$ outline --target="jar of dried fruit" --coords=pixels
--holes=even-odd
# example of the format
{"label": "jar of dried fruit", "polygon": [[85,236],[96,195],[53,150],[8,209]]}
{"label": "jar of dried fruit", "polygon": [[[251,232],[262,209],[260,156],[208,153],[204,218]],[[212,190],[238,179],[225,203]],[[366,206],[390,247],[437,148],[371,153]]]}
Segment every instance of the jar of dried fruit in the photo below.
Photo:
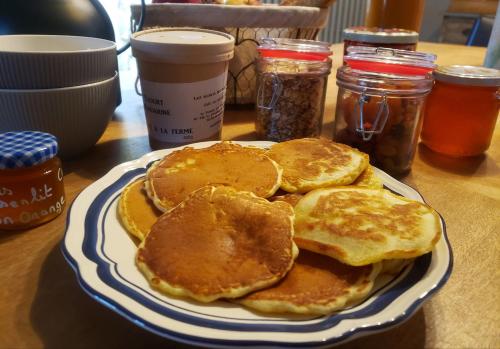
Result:
{"label": "jar of dried fruit", "polygon": [[370,163],[394,175],[402,175],[409,171],[413,160],[422,122],[421,118],[426,97],[431,90],[434,82],[432,72],[436,66],[434,62],[436,55],[386,48],[364,47],[348,47],[348,55],[344,57],[347,64],[337,70],[337,84],[339,88],[335,119],[334,140],[353,146],[370,155]]}
{"label": "jar of dried fruit", "polygon": [[258,48],[260,56],[257,62],[258,83],[256,128],[257,136],[262,139],[278,142],[297,138],[310,137],[320,137],[328,76],[331,70],[330,47],[329,43],[317,41],[289,39],[265,38]]}

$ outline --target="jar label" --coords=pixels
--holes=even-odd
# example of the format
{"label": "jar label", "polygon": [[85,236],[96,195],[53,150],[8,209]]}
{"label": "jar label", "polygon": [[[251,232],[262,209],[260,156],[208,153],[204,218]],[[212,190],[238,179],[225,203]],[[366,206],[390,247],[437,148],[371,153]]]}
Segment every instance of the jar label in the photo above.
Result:
{"label": "jar label", "polygon": [[62,181],[63,179],[62,169],[60,167],[57,172],[50,178],[35,178],[28,183],[7,183],[0,185],[0,230],[3,228],[8,229],[12,227],[22,228],[31,226],[34,223],[46,221],[46,218],[54,217],[61,213],[65,204],[63,185]]}
{"label": "jar label", "polygon": [[146,117],[150,137],[162,142],[177,143],[182,143],[202,140],[210,137],[219,132],[222,122],[224,107],[227,76],[227,70],[223,73],[211,79],[189,83],[172,83],[154,82],[141,79],[141,86]]}

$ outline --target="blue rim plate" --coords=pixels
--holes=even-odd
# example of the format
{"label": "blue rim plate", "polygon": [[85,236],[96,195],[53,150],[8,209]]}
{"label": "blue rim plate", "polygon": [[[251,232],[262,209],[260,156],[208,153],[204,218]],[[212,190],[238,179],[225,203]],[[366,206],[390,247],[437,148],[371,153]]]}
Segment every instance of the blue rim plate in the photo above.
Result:
{"label": "blue rim plate", "polygon": [[[427,299],[445,284],[451,273],[453,261],[451,248],[445,233],[432,252],[418,258],[397,276],[380,278],[370,296],[351,308],[327,316],[315,317],[293,316],[267,316],[250,311],[238,305],[222,301],[206,304],[163,295],[151,289],[145,279],[135,266],[134,261],[136,245],[119,223],[116,211],[117,200],[123,188],[132,181],[144,176],[147,168],[152,162],[179,148],[150,152],[139,159],[119,165],[83,191],[74,201],[68,213],[66,231],[62,245],[63,254],[76,273],[81,287],[94,299],[141,327],[154,333],[176,341],[209,347],[281,347],[304,348],[320,347],[340,343],[365,335],[380,332],[403,322],[416,312],[423,303]],[[406,197],[423,202],[423,198],[418,192],[381,171],[376,169],[386,188]],[[268,147],[271,142],[234,142],[244,145]],[[215,142],[204,142],[189,145],[196,148],[203,148]],[[441,223],[445,232],[444,222],[441,217]]]}

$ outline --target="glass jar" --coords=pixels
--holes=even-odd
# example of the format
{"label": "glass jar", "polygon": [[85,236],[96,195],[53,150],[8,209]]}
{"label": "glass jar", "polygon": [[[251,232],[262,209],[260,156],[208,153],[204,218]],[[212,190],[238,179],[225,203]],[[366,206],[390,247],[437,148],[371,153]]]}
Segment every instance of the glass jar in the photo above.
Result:
{"label": "glass jar", "polygon": [[56,138],[52,135],[43,132],[27,131],[9,132],[0,134],[0,230],[12,230],[29,228],[46,222],[58,216],[63,210],[65,203],[63,180],[63,174],[60,159],[56,156],[58,147]]}
{"label": "glass jar", "polygon": [[257,62],[257,81],[258,85],[257,100],[256,132],[259,139],[279,142],[297,138],[310,137],[320,137],[321,131],[328,76],[331,70],[331,64],[329,43],[309,40],[281,39],[265,38],[258,48],[260,56]]}
{"label": "glass jar", "polygon": [[382,47],[393,48],[395,49],[415,51],[418,40],[419,34],[415,31],[393,28],[395,29],[385,29],[373,27],[353,27],[344,29],[343,33],[344,45],[344,55],[347,55],[347,48],[353,46]]}
{"label": "glass jar", "polygon": [[424,12],[425,0],[370,0],[368,6],[365,24],[370,27],[395,28],[402,28],[416,31],[420,31],[421,24]]}
{"label": "glass jar", "polygon": [[414,156],[421,126],[421,117],[426,97],[433,85],[433,78],[431,73],[434,68],[435,55],[386,48],[350,47],[346,60],[347,64],[338,69],[337,76],[338,94],[333,137],[335,141],[353,146],[370,155],[370,163],[393,175],[403,175],[410,170]]}
{"label": "glass jar", "polygon": [[434,73],[436,84],[427,101],[421,137],[422,142],[431,149],[437,152],[452,156],[472,156],[481,154],[489,148],[498,115],[500,103],[500,70],[479,67],[454,65],[438,67]]}

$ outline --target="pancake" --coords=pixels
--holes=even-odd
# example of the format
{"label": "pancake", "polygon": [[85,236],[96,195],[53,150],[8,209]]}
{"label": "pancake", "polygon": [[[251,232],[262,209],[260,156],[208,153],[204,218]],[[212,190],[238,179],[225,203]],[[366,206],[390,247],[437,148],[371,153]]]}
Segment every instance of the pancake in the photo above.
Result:
{"label": "pancake", "polygon": [[376,189],[380,189],[383,188],[383,183],[381,179],[377,176],[372,166],[368,165],[367,167],[352,184],[353,185],[370,188]]}
{"label": "pancake", "polygon": [[380,270],[380,263],[359,267],[348,266],[329,257],[304,250],[301,250],[291,270],[282,281],[266,289],[249,294],[238,301],[244,305],[262,312],[281,313],[294,313],[315,315],[320,314],[327,314],[350,305],[355,301],[367,296],[373,287],[374,281]]}
{"label": "pancake", "polygon": [[333,142],[325,139],[307,138],[303,138],[274,144],[266,154],[278,163],[283,169],[283,176],[281,186],[283,190],[293,193],[297,192],[304,193],[313,189],[330,186],[346,185],[350,184],[365,170],[368,165],[368,155],[346,145]]}
{"label": "pancake", "polygon": [[299,201],[303,196],[302,194],[296,193],[287,193],[285,194],[272,196],[272,197],[268,199],[273,202],[277,201],[281,201],[289,203],[293,208]]}
{"label": "pancake", "polygon": [[118,203],[118,215],[122,224],[129,233],[142,241],[148,233],[153,225],[161,214],[161,212],[154,206],[152,202],[147,196],[144,189],[144,179],[140,179],[128,184],[123,190]]}
{"label": "pancake", "polygon": [[139,247],[135,262],[153,287],[166,294],[177,296],[187,296],[202,302],[209,302],[219,298],[233,298],[240,297],[252,291],[266,287],[280,280],[290,270],[297,255],[298,250],[293,241],[293,209],[289,204],[282,202],[272,203],[249,192],[237,191],[230,187],[216,186],[206,186],[192,193],[180,204],[160,217]]}
{"label": "pancake", "polygon": [[395,276],[399,274],[407,265],[411,264],[414,260],[415,259],[388,259],[390,260],[386,260],[382,261],[382,269],[380,273],[382,274],[386,274]]}
{"label": "pancake", "polygon": [[349,265],[359,266],[374,263],[386,259],[404,259],[416,257],[431,251],[441,236],[441,228],[439,216],[432,208],[422,203],[396,195],[387,190],[381,189],[372,189],[350,186],[314,190],[303,197],[295,207],[295,241],[299,247],[330,256]]}
{"label": "pancake", "polygon": [[221,142],[204,149],[196,149],[189,147],[173,152],[152,166],[147,173],[146,187],[148,195],[159,209],[166,211],[181,202],[191,192],[206,185],[212,184],[232,186],[238,190],[254,192],[257,196],[266,198],[272,196],[280,187],[282,170],[275,162],[265,155],[265,151],[259,148],[245,147],[227,142]]}

